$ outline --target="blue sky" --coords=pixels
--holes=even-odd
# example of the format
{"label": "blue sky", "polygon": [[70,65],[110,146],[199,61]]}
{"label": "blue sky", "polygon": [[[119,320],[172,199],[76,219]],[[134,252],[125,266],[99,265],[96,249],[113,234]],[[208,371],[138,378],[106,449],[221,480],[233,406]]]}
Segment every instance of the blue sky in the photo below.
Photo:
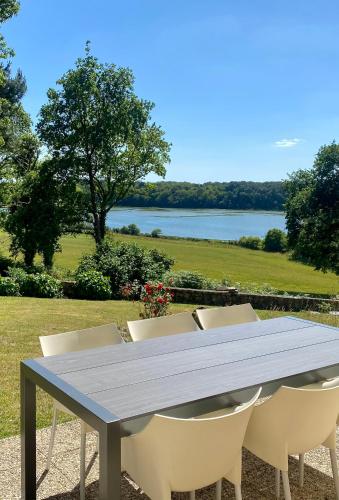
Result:
{"label": "blue sky", "polygon": [[155,101],[154,119],[165,129],[167,138],[173,145],[167,179],[197,182],[240,180],[280,180],[293,170],[310,167],[316,152],[321,145],[338,138],[339,126],[339,5],[337,0],[287,0],[283,1],[249,0],[228,1],[224,0],[172,0],[168,2],[157,0],[80,0],[22,0],[20,14],[7,23],[3,30],[8,42],[16,51],[14,66],[23,69],[29,88],[23,104],[34,120],[46,97],[46,92],[65,71],[73,66],[75,59],[83,54],[85,41],[91,40],[93,53],[102,61],[130,67],[135,74],[137,95]]}

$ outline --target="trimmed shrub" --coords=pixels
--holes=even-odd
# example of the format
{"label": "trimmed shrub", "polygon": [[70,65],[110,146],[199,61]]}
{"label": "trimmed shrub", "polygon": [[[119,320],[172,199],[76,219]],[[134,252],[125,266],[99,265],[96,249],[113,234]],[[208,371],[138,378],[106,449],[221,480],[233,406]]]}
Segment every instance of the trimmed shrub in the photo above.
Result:
{"label": "trimmed shrub", "polygon": [[268,231],[264,239],[263,246],[263,250],[270,252],[285,252],[287,249],[287,236],[285,232],[277,228],[273,228]]}
{"label": "trimmed shrub", "polygon": [[125,284],[135,282],[142,284],[151,281],[160,280],[164,274],[173,265],[174,261],[165,254],[155,249],[149,250],[134,243],[118,242],[114,242],[106,240],[98,247],[93,255],[83,257],[77,271],[77,275],[92,270],[101,272],[104,276],[108,276],[110,279],[112,294],[115,296],[120,296],[120,290]]}
{"label": "trimmed shrub", "polygon": [[262,247],[263,243],[261,238],[256,236],[242,236],[238,241],[239,246],[244,247],[249,249],[258,250],[262,249]]}
{"label": "trimmed shrub", "polygon": [[197,272],[194,272],[182,270],[183,271],[171,272],[166,273],[164,278],[164,282],[167,286],[171,286],[181,288],[204,289],[215,289],[218,285],[216,282],[203,276],[203,275]]}
{"label": "trimmed shrub", "polygon": [[43,298],[60,298],[62,295],[62,286],[60,281],[53,277],[47,274],[42,273],[40,274],[26,274],[26,276],[21,283],[20,287],[20,291],[22,295],[27,296]]}
{"label": "trimmed shrub", "polygon": [[76,279],[76,287],[75,291],[78,298],[95,300],[107,300],[111,298],[111,292],[110,281],[109,277],[105,277],[100,271],[90,270],[85,272],[77,274]]}
{"label": "trimmed shrub", "polygon": [[4,277],[0,278],[0,296],[20,296],[20,288],[19,284],[15,279],[8,277]]}

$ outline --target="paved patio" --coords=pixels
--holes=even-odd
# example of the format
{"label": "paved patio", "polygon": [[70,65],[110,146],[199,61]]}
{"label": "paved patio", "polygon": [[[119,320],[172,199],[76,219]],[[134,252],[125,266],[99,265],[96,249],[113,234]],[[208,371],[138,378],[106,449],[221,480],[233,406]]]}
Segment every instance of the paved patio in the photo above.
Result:
{"label": "paved patio", "polygon": [[[38,499],[70,500],[79,499],[79,458],[80,428],[77,420],[69,423],[58,426],[51,470],[46,474],[44,470],[50,432],[49,428],[38,431],[37,436],[38,484]],[[331,473],[329,456],[325,449],[320,448],[307,454],[305,458],[305,484],[302,490],[298,487],[298,460],[290,458],[290,478],[292,498],[300,500],[328,500],[335,499],[334,487]],[[243,478],[243,500],[265,500],[274,499],[274,476],[273,469],[262,462],[249,453],[244,451]],[[8,438],[0,441],[0,500],[13,500],[20,499],[20,442],[19,437]],[[87,457],[88,469],[87,480],[86,499],[92,500],[97,498],[98,490],[98,459],[95,453],[95,435],[88,434]],[[127,500],[147,500],[147,498],[127,476],[122,475],[122,498]],[[212,486],[197,492],[196,499],[214,500],[215,490]],[[234,498],[232,485],[223,480],[223,498]],[[173,494],[172,498],[176,500],[188,499],[188,494]]]}

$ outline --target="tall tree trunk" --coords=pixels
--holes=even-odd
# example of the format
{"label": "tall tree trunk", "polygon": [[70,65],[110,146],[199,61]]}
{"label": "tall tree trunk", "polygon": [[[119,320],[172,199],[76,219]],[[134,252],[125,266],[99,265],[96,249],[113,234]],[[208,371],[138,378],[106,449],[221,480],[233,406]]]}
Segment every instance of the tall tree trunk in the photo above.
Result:
{"label": "tall tree trunk", "polygon": [[36,253],[36,249],[30,248],[26,248],[24,251],[24,262],[27,267],[32,267],[34,262],[34,260]]}
{"label": "tall tree trunk", "polygon": [[99,219],[99,224],[101,240],[103,240],[105,236],[106,230],[106,217],[107,213],[105,210],[101,210],[100,212]]}
{"label": "tall tree trunk", "polygon": [[97,204],[96,195],[95,185],[93,173],[91,168],[89,168],[89,184],[90,190],[91,206],[91,210],[93,217],[93,223],[94,235],[95,241],[97,246],[101,243],[102,239],[100,228],[100,221]]}
{"label": "tall tree trunk", "polygon": [[53,266],[54,249],[50,248],[46,248],[43,252],[43,262],[46,269],[51,270]]}

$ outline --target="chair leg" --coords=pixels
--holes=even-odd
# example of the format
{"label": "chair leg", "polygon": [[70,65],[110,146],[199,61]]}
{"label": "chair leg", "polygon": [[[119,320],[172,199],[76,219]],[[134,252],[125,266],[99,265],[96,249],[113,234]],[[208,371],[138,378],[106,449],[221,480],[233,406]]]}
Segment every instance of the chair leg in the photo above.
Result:
{"label": "chair leg", "polygon": [[55,439],[55,435],[57,423],[58,410],[54,407],[53,416],[51,430],[51,432],[49,446],[47,459],[46,468],[47,472],[50,469],[52,454]]}
{"label": "chair leg", "polygon": [[190,497],[190,500],[195,500],[195,491],[192,491],[188,494],[190,495],[189,499]]}
{"label": "chair leg", "polygon": [[235,485],[235,496],[236,500],[242,500],[242,498],[241,485]]}
{"label": "chair leg", "polygon": [[276,494],[276,498],[279,499],[280,497],[280,471],[279,469],[275,469],[275,482]]}
{"label": "chair leg", "polygon": [[97,432],[96,435],[96,450],[95,450],[98,455],[99,451],[99,432]]}
{"label": "chair leg", "polygon": [[288,471],[282,471],[282,476],[284,492],[284,496],[285,500],[291,500],[290,486],[289,483]]}
{"label": "chair leg", "polygon": [[336,495],[337,500],[339,500],[339,487],[338,468],[336,455],[336,451],[334,449],[330,449],[330,454],[332,469],[333,477],[335,485]]}
{"label": "chair leg", "polygon": [[304,484],[304,454],[299,454],[299,486],[302,488]]}
{"label": "chair leg", "polygon": [[222,479],[216,482],[216,500],[221,500],[222,483]]}
{"label": "chair leg", "polygon": [[85,483],[86,463],[86,437],[85,426],[83,422],[81,422],[81,431],[80,452],[80,500],[85,500]]}

